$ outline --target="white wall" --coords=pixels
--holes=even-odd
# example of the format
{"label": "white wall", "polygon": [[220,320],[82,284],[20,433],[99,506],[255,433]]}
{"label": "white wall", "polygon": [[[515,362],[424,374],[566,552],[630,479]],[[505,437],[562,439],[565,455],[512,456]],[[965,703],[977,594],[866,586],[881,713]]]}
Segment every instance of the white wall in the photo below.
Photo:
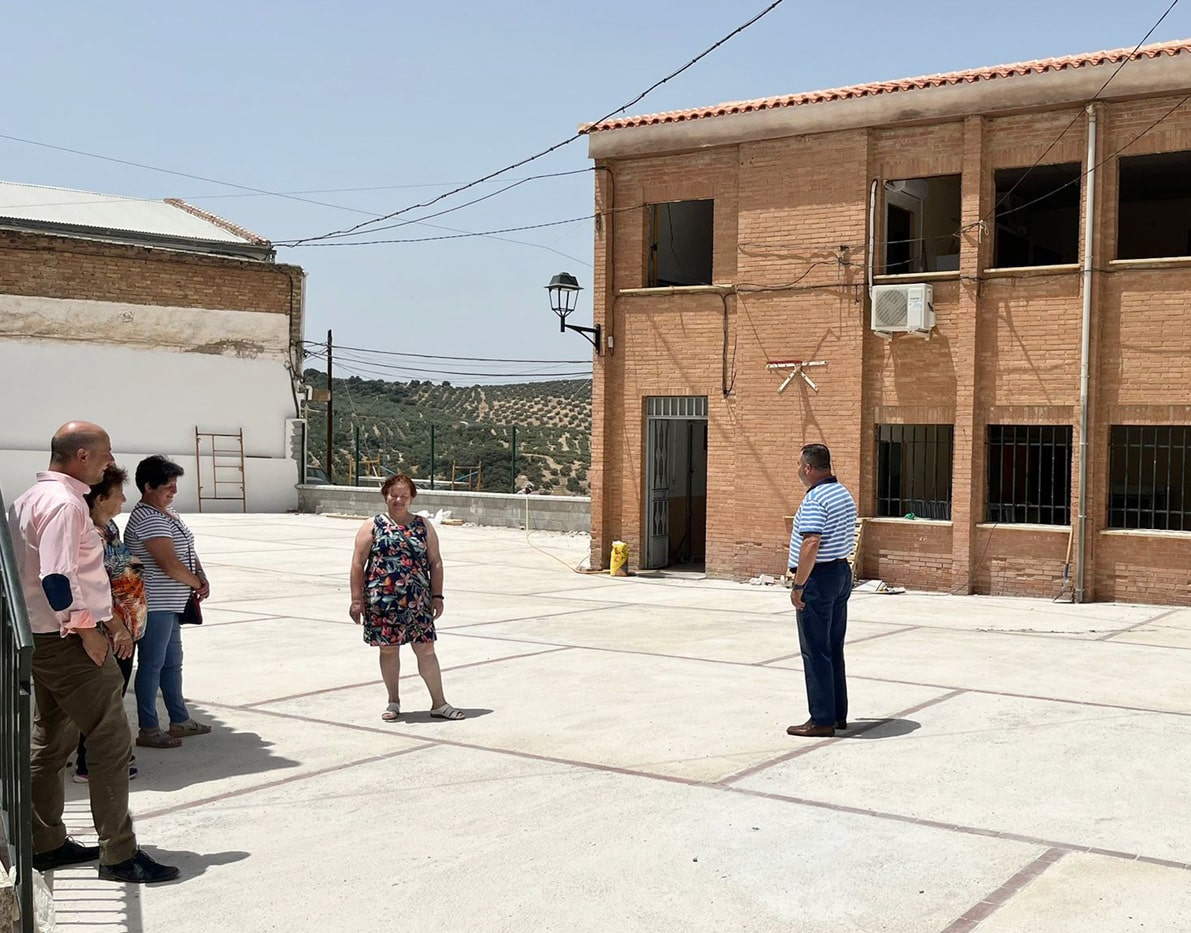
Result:
{"label": "white wall", "polygon": [[[49,439],[60,424],[73,419],[94,420],[109,431],[118,462],[132,473],[141,457],[160,452],[178,461],[188,473],[179,485],[178,508],[187,511],[197,510],[195,430],[233,433],[243,428],[248,511],[268,512],[297,508],[298,465],[286,444],[286,420],[295,417],[295,402],[286,361],[289,322],[283,314],[169,308],[0,295],[0,488],[9,502],[32,482],[34,473],[47,465]],[[212,503],[209,510],[239,509],[239,503]]]}

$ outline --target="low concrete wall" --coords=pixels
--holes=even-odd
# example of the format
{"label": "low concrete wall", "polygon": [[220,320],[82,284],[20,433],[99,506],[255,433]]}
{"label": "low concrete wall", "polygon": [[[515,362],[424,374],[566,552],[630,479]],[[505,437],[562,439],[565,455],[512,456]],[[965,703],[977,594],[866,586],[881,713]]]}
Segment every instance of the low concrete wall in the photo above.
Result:
{"label": "low concrete wall", "polygon": [[[590,532],[591,497],[582,497],[506,494],[420,489],[411,510],[435,512],[441,509],[450,509],[451,517],[481,525],[521,528],[526,524],[527,510],[530,529],[566,532]],[[381,512],[385,506],[377,489],[366,487],[319,485],[298,485],[298,512],[369,515]]]}

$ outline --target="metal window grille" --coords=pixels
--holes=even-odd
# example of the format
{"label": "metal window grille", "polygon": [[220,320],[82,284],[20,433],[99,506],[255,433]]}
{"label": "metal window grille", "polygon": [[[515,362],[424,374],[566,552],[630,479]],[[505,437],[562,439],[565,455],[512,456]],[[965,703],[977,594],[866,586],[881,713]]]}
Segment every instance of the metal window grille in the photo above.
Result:
{"label": "metal window grille", "polygon": [[951,519],[953,450],[953,425],[877,425],[877,515],[898,517],[911,513],[920,518],[946,520]]}
{"label": "metal window grille", "polygon": [[998,523],[1023,523],[1057,525],[1070,525],[1072,426],[989,425],[987,439],[986,521]]}
{"label": "metal window grille", "polygon": [[1109,466],[1108,526],[1112,528],[1191,531],[1191,425],[1144,426],[1136,425],[1117,425],[1110,428]]}
{"label": "metal window grille", "polygon": [[660,396],[646,398],[646,413],[649,418],[695,419],[705,419],[708,415],[707,396]]}

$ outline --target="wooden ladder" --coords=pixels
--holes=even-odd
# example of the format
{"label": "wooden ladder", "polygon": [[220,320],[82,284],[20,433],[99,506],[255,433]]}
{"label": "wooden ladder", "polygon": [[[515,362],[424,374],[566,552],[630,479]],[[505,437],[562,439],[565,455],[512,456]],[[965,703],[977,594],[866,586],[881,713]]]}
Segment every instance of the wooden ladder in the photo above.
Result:
{"label": "wooden ladder", "polygon": [[239,501],[243,512],[247,511],[246,502],[245,467],[242,427],[235,434],[203,431],[195,427],[195,441],[199,512],[203,511],[203,502],[224,501]]}
{"label": "wooden ladder", "polygon": [[852,571],[853,579],[856,579],[856,567],[862,543],[864,529],[867,518],[858,518],[855,525],[853,545],[851,553],[848,559],[849,566]]}

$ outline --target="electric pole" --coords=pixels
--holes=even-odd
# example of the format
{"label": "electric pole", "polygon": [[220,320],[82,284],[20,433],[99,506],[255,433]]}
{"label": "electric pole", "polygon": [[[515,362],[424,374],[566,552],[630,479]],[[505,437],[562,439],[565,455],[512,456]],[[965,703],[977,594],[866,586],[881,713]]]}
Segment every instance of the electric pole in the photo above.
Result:
{"label": "electric pole", "polygon": [[325,467],[328,483],[334,485],[333,470],[333,395],[332,387],[333,369],[332,348],[333,350],[332,331],[328,329],[326,347],[327,353],[327,386],[328,394],[326,408],[326,460]]}

